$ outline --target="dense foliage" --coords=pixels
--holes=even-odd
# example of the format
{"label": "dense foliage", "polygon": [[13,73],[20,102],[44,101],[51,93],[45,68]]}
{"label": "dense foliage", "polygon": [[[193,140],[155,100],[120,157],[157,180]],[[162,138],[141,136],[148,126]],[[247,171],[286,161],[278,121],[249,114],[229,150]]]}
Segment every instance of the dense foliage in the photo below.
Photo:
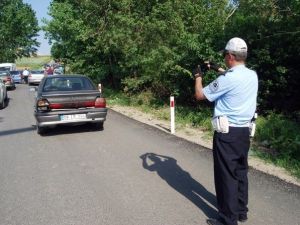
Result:
{"label": "dense foliage", "polygon": [[54,19],[47,23],[46,30],[48,34],[55,42],[55,47],[52,52],[54,56],[60,57],[69,62],[74,70],[89,74],[94,78],[108,82],[116,88],[122,87],[126,92],[133,93],[149,90],[158,97],[164,98],[172,93],[177,95],[179,101],[191,100],[193,95],[193,81],[190,76],[190,71],[200,58],[209,58],[217,55],[213,49],[217,31],[222,29],[224,20],[230,12],[221,9],[226,9],[227,1],[216,0],[212,1],[196,0],[151,1],[139,0],[111,0],[63,1],[54,0],[50,9],[50,14]]}
{"label": "dense foliage", "polygon": [[24,4],[22,0],[0,0],[0,5],[0,62],[13,62],[19,57],[25,56],[29,56],[37,51],[39,44],[36,39],[39,30],[38,23],[35,13],[32,9],[30,5]]}
{"label": "dense foliage", "polygon": [[250,46],[250,55],[249,62],[252,67],[257,70],[260,80],[260,110],[275,110],[287,113],[295,112],[300,110],[300,101],[298,100],[300,92],[300,72],[299,68],[300,42],[300,1],[296,0],[283,0],[285,1],[273,0],[260,1],[258,0],[241,0],[239,6],[234,15],[227,25],[224,33],[227,38],[235,35],[245,38]]}
{"label": "dense foliage", "polygon": [[[264,1],[252,0],[229,1],[225,0],[87,0],[53,0],[49,12],[53,19],[47,22],[45,28],[49,38],[55,43],[52,49],[53,56],[60,58],[70,65],[72,70],[90,75],[93,79],[107,83],[130,94],[144,92],[151,93],[159,99],[165,99],[171,94],[177,95],[177,102],[188,104],[193,104],[193,80],[190,73],[191,69],[203,59],[212,59],[223,64],[223,59],[218,53],[225,45],[229,38],[236,36],[242,37],[247,41],[250,51],[249,66],[257,70],[260,79],[259,110],[263,113],[269,110],[277,110],[281,112],[298,112],[300,104],[298,100],[300,76],[297,66],[300,46],[300,0],[268,0]],[[206,83],[214,79],[217,74],[209,73],[205,78]]]}

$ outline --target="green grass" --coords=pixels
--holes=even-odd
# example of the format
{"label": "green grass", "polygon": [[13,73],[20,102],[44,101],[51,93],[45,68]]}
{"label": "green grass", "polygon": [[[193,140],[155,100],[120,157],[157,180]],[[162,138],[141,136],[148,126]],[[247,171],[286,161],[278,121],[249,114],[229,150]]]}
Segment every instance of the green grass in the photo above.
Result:
{"label": "green grass", "polygon": [[272,164],[286,169],[291,175],[296,177],[296,178],[300,179],[300,164],[299,160],[290,158],[291,157],[278,157],[275,152],[277,152],[271,149],[262,148],[261,146],[253,146],[251,149],[252,155],[257,157],[267,162]]}
{"label": "green grass", "polygon": [[261,158],[271,162],[276,165],[280,166],[287,169],[290,173],[294,175],[298,178],[300,178],[300,128],[299,124],[287,118],[281,114],[275,114],[274,112],[270,112],[266,117],[260,117],[257,121],[257,132],[255,137],[255,141],[260,144],[259,145],[255,153]]}
{"label": "green grass", "polygon": [[52,58],[50,57],[52,56],[38,56],[34,57],[27,57],[29,58],[24,57],[16,61],[17,68],[20,68],[39,69],[43,68],[43,65],[50,62]]}
{"label": "green grass", "polygon": [[[149,113],[155,116],[156,118],[164,120],[170,120],[170,109],[169,105],[161,101],[156,101],[150,92],[145,92],[132,96],[128,96],[122,93],[114,91],[110,89],[106,89],[105,94],[108,104],[111,105],[132,106],[137,108],[144,112]],[[175,111],[176,116],[175,120],[177,128],[184,127],[195,127],[200,128],[204,131],[208,132],[211,136],[212,132],[211,121],[210,123],[211,114],[211,110],[206,108],[201,108],[200,106],[195,108],[188,107],[176,106]]]}

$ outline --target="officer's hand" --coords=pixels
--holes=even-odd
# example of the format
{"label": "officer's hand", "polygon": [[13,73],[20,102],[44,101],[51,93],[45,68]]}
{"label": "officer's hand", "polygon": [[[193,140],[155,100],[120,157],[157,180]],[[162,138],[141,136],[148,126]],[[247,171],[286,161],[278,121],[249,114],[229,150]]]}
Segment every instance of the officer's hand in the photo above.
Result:
{"label": "officer's hand", "polygon": [[199,77],[202,77],[203,75],[203,73],[199,64],[193,71],[193,75],[195,79]]}
{"label": "officer's hand", "polygon": [[219,72],[220,67],[221,69],[220,65],[216,64],[218,63],[213,62],[209,62],[209,68],[215,70],[217,72]]}

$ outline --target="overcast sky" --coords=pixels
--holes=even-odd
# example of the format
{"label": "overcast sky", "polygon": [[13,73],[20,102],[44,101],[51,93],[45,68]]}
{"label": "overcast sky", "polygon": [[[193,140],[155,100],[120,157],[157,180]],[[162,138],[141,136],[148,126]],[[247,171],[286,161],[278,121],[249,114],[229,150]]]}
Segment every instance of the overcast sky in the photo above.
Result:
{"label": "overcast sky", "polygon": [[[39,25],[42,25],[42,21],[41,23],[42,18],[46,18],[48,19],[50,18],[48,14],[47,13],[49,5],[51,1],[52,0],[23,0],[24,3],[27,3],[31,5],[33,9],[36,13],[36,15],[39,21]],[[39,34],[38,40],[41,44],[38,50],[38,54],[41,55],[50,55],[50,48],[51,48],[48,43],[48,40],[44,39],[44,34],[45,33],[41,32]]]}

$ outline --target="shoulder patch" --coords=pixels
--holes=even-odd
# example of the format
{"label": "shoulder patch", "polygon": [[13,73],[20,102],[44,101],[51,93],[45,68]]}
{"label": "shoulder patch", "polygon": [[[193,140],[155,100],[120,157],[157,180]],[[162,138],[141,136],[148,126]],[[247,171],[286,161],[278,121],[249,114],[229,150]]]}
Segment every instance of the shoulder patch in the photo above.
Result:
{"label": "shoulder patch", "polygon": [[219,87],[219,84],[218,80],[216,80],[212,82],[209,86],[210,90],[213,92],[214,92],[218,91]]}

